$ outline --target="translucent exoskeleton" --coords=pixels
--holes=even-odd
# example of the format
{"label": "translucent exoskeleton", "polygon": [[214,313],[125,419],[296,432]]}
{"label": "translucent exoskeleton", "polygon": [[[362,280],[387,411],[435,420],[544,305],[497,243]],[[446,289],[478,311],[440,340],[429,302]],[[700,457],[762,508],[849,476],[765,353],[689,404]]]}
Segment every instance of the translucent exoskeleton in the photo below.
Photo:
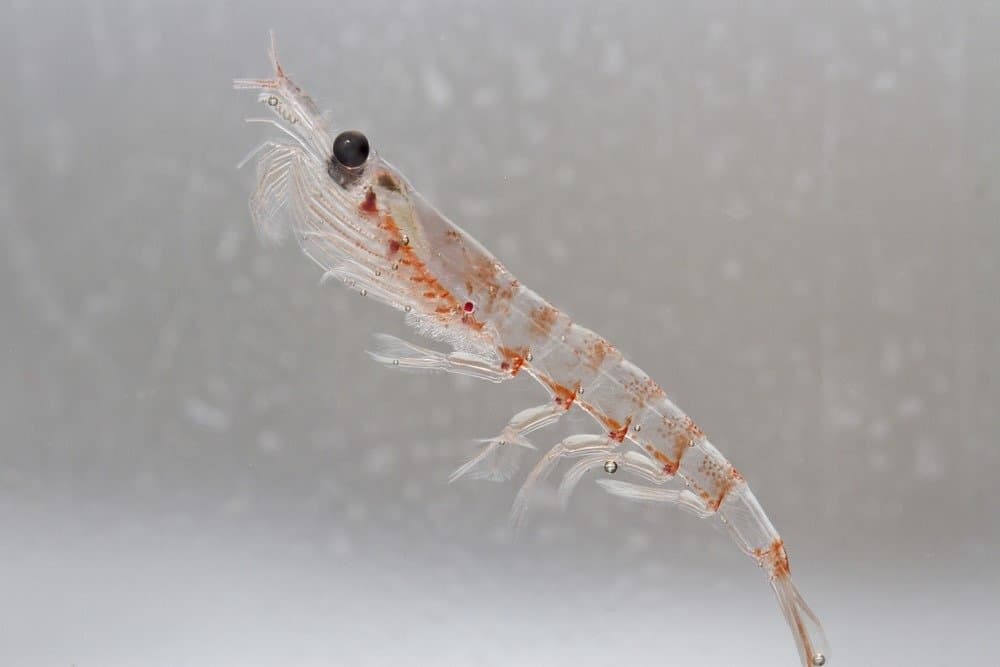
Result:
{"label": "translucent exoskeleton", "polygon": [[272,124],[279,132],[248,155],[257,159],[257,186],[250,199],[251,216],[263,236],[274,241],[290,233],[325,275],[404,312],[407,321],[420,333],[452,348],[448,354],[385,335],[376,336],[371,358],[392,368],[430,369],[499,382],[526,375],[538,381],[548,393],[548,401],[517,413],[497,435],[483,440],[480,452],[454,472],[452,480],[466,475],[504,481],[514,473],[519,453],[535,449],[526,436],[555,422],[572,409],[583,410],[597,422],[595,433],[572,436],[552,446],[529,472],[510,513],[513,526],[522,521],[533,491],[565,460],[571,461],[559,487],[564,501],[588,471],[602,466],[608,474],[598,481],[609,493],[629,499],[673,505],[697,516],[721,521],[739,548],[764,568],[795,640],[804,667],[828,664],[829,654],[820,623],[792,583],[785,546],[744,479],[695,424],[656,383],[600,336],[577,324],[520,282],[485,248],[431,206],[398,171],[380,157],[360,131],[336,131],[309,96],[287,76],[278,61],[272,38],[270,79],[236,79],[235,88],[256,91],[273,116],[250,120]]}

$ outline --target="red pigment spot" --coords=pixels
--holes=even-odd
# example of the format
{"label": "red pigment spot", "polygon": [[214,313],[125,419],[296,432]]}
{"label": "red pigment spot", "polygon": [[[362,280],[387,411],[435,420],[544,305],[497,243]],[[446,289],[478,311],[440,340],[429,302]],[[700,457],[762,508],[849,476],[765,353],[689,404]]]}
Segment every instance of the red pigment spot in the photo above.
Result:
{"label": "red pigment spot", "polygon": [[527,352],[524,348],[515,349],[500,347],[499,351],[504,358],[500,368],[508,371],[513,375],[517,375],[525,363]]}
{"label": "red pigment spot", "polygon": [[573,388],[563,385],[544,375],[539,375],[539,379],[549,388],[554,395],[554,400],[556,404],[561,406],[568,411],[575,401],[581,385],[578,381]]}
{"label": "red pigment spot", "polygon": [[708,504],[710,509],[717,510],[720,508],[726,497],[731,490],[733,486],[732,480],[727,480],[721,483],[720,486],[717,497],[711,499]]}
{"label": "red pigment spot", "polygon": [[359,208],[363,211],[370,213],[375,213],[377,209],[375,192],[369,188],[366,192],[365,197]]}
{"label": "red pigment spot", "polygon": [[[617,428],[611,428],[609,431],[609,437],[618,442],[622,442],[625,438],[632,421],[632,417],[631,416],[626,419],[625,423]],[[613,425],[617,425],[617,422],[609,419],[608,421]]]}
{"label": "red pigment spot", "polygon": [[475,306],[473,302],[469,301],[467,301],[466,303],[465,301],[463,308],[466,313],[471,313],[475,310]]}
{"label": "red pigment spot", "polygon": [[674,475],[677,471],[679,467],[679,461],[673,461],[662,452],[656,449],[651,446],[647,446],[647,450],[662,466],[663,472],[668,475]]}
{"label": "red pigment spot", "polygon": [[401,246],[399,242],[393,239],[388,242],[389,252],[390,254],[394,254],[398,252]]}
{"label": "red pigment spot", "polygon": [[556,402],[568,410],[571,407],[575,400],[580,386],[578,383],[575,389],[571,389],[562,385],[557,384],[552,387],[553,391],[556,395]]}

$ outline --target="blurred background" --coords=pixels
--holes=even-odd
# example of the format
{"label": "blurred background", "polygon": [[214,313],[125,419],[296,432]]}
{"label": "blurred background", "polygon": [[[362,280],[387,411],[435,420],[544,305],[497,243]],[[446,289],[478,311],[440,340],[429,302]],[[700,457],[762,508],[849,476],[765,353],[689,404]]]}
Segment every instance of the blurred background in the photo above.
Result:
{"label": "blurred background", "polygon": [[[0,331],[0,664],[21,666],[797,664],[792,640],[762,573],[710,524],[659,506],[628,505],[585,480],[565,513],[541,493],[520,541],[511,543],[504,524],[518,484],[445,480],[475,444],[545,394],[528,380],[497,386],[447,376],[394,374],[363,355],[374,331],[412,337],[394,312],[330,283],[294,247],[261,248],[246,212],[254,172],[234,165],[274,129],[241,122],[264,112],[251,94],[231,91],[231,77],[268,75],[267,30],[274,27],[285,67],[343,126],[360,128],[435,204],[495,252],[521,280],[609,339],[662,384],[745,474],[788,546],[797,583],[826,625],[835,665],[995,664],[998,653],[1000,362],[1000,137],[1000,6],[995,2],[640,2],[34,2],[15,0],[0,7],[3,119],[0,129]],[[579,417],[532,437],[540,447],[594,426]]]}

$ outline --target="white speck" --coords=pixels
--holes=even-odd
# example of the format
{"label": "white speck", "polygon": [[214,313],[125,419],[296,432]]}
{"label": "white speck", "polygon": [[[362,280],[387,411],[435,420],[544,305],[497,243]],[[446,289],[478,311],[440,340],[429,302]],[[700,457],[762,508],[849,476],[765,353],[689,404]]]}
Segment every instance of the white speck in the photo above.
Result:
{"label": "white speck", "polygon": [[504,234],[503,236],[499,237],[496,243],[499,250],[502,256],[513,256],[519,254],[520,248],[520,244],[517,236],[510,234]]}
{"label": "white speck", "polygon": [[941,479],[944,475],[944,466],[937,447],[932,443],[928,441],[922,441],[917,444],[915,454],[914,469],[917,476],[923,479],[932,480]]}
{"label": "white speck", "polygon": [[233,293],[237,295],[244,295],[248,294],[252,291],[253,287],[251,280],[244,274],[236,274],[230,281],[230,288]]}
{"label": "white speck", "polygon": [[944,74],[953,81],[960,81],[964,78],[967,66],[966,59],[966,50],[962,41],[957,41],[956,43],[940,49],[934,54],[934,60]]}
{"label": "white speck", "polygon": [[69,171],[76,159],[75,140],[76,134],[70,124],[62,118],[58,118],[51,121],[47,127],[46,137],[49,148],[44,153],[52,170],[57,173],[63,174]]}
{"label": "white speck", "polygon": [[229,416],[222,410],[209,404],[199,397],[190,397],[185,401],[184,408],[184,412],[187,418],[192,422],[201,427],[217,431],[225,431],[229,429],[230,423]]}
{"label": "white speck", "polygon": [[862,417],[859,412],[846,406],[830,406],[828,409],[828,420],[831,425],[837,428],[846,430],[859,428],[862,423]]}
{"label": "white speck", "polygon": [[759,98],[766,94],[768,87],[774,76],[774,67],[770,61],[765,57],[758,56],[751,59],[748,65],[748,87],[752,98]]}
{"label": "white speck", "polygon": [[474,105],[480,108],[488,108],[496,105],[500,98],[500,94],[496,87],[490,87],[480,88],[473,93],[472,101]]}
{"label": "white speck", "polygon": [[897,77],[895,73],[891,71],[884,71],[877,75],[873,81],[871,87],[873,92],[881,94],[889,93],[895,90],[897,83]]}
{"label": "white speck", "polygon": [[888,454],[883,450],[875,448],[868,448],[868,458],[870,466],[874,471],[883,471],[887,469],[888,465]]}
{"label": "white speck", "polygon": [[464,197],[459,200],[458,205],[459,210],[464,217],[482,218],[490,212],[491,206],[489,201],[480,198]]}
{"label": "white speck", "polygon": [[739,195],[735,195],[728,201],[722,211],[726,215],[735,221],[740,222],[747,220],[752,214],[752,210],[746,200]]}
{"label": "white speck", "polygon": [[709,27],[708,38],[707,42],[709,47],[713,47],[718,45],[726,39],[728,32],[728,28],[724,23],[717,21],[713,21]]}
{"label": "white speck", "polygon": [[251,271],[254,277],[260,279],[265,279],[271,276],[274,272],[273,261],[268,257],[264,255],[261,255],[254,258],[251,264]]}
{"label": "white speck", "polygon": [[891,430],[890,423],[885,419],[877,419],[869,425],[867,430],[868,434],[873,440],[884,441],[888,436]]}
{"label": "white speck", "polygon": [[556,238],[546,244],[547,253],[554,263],[558,265],[566,265],[570,257],[570,250],[566,243],[560,239]]}
{"label": "white speck", "polygon": [[794,184],[797,191],[801,193],[808,193],[812,191],[814,186],[814,179],[811,173],[807,170],[803,169],[798,171],[795,176]]}
{"label": "white speck", "polygon": [[267,454],[273,454],[280,453],[284,448],[284,444],[279,435],[272,431],[268,430],[264,430],[259,433],[257,437],[257,445],[260,452]]}
{"label": "white speck", "polygon": [[367,517],[369,513],[368,508],[364,503],[359,500],[355,500],[349,503],[344,513],[345,518],[349,521],[359,523],[364,521]]}
{"label": "white speck", "polygon": [[939,375],[933,380],[932,385],[934,392],[938,394],[946,394],[950,392],[951,388],[951,381],[949,377],[945,375]]}
{"label": "white speck", "polygon": [[519,177],[528,173],[535,164],[524,156],[510,156],[502,161],[500,167],[503,172],[504,178]]}
{"label": "white speck", "polygon": [[883,342],[880,363],[880,368],[883,374],[889,376],[896,375],[901,370],[903,362],[903,351],[900,345],[895,341],[890,340]]}
{"label": "white speck", "polygon": [[441,71],[431,66],[429,66],[424,69],[423,75],[425,92],[431,105],[438,109],[443,109],[451,105],[453,98],[453,94],[452,87],[450,83]]}
{"label": "white speck", "polygon": [[602,66],[602,70],[607,74],[613,76],[619,74],[623,71],[625,65],[626,57],[624,46],[619,42],[615,41],[606,44]]}
{"label": "white speck", "polygon": [[216,257],[218,261],[228,263],[235,259],[240,248],[243,237],[241,230],[242,226],[230,224],[223,229],[216,247]]}
{"label": "white speck", "polygon": [[370,475],[377,476],[382,476],[387,474],[396,462],[396,451],[391,447],[387,445],[376,445],[367,449],[363,459],[363,467]]}
{"label": "white speck", "polygon": [[730,280],[737,280],[741,278],[743,274],[743,270],[741,262],[737,259],[733,258],[729,258],[724,261],[722,265],[722,274],[725,279]]}
{"label": "white speck", "polygon": [[252,498],[244,493],[237,493],[226,500],[220,505],[220,510],[223,515],[230,516],[236,516],[244,514],[252,505]]}
{"label": "white speck", "polygon": [[707,174],[715,178],[722,176],[730,164],[735,153],[734,147],[732,145],[719,141],[708,147],[705,152],[705,169]]}
{"label": "white speck", "polygon": [[424,495],[422,486],[417,480],[410,480],[405,483],[400,491],[401,497],[408,502],[413,503],[418,503]]}
{"label": "white speck", "polygon": [[649,548],[650,542],[649,536],[646,533],[635,531],[626,536],[622,546],[622,550],[627,553],[634,553],[643,551]]}
{"label": "white speck", "polygon": [[515,84],[520,98],[525,101],[538,101],[545,98],[548,94],[550,89],[549,81],[539,66],[537,55],[528,47],[518,47],[514,51],[516,61]]}
{"label": "white speck", "polygon": [[573,185],[576,179],[576,172],[573,166],[568,163],[562,163],[556,167],[554,174],[554,178],[557,184],[561,187],[567,188]]}
{"label": "white speck", "polygon": [[899,404],[896,410],[900,416],[909,418],[914,417],[922,413],[924,405],[923,399],[918,396],[912,395],[904,398]]}
{"label": "white speck", "polygon": [[354,552],[354,546],[350,537],[344,533],[340,533],[331,536],[327,541],[327,549],[332,556],[342,558],[349,556]]}

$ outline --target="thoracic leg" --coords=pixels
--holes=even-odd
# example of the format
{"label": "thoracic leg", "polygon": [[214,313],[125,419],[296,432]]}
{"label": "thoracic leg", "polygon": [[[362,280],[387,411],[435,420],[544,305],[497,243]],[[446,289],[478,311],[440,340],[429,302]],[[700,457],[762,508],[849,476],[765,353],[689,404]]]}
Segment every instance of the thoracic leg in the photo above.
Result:
{"label": "thoracic leg", "polygon": [[424,348],[387,334],[376,334],[374,338],[378,349],[374,351],[367,351],[368,355],[375,360],[390,367],[424,370],[441,371],[465,375],[498,383],[512,377],[510,373],[501,369],[496,362],[486,357],[460,352],[446,354],[430,349]]}
{"label": "thoracic leg", "polygon": [[452,482],[478,468],[471,476],[498,481],[509,479],[516,467],[519,447],[534,449],[533,445],[525,438],[527,434],[556,422],[566,412],[565,407],[554,402],[523,410],[515,415],[504,428],[499,435],[481,440],[485,445],[477,455],[454,471],[448,480]]}
{"label": "thoracic leg", "polygon": [[641,485],[620,480],[598,479],[597,483],[611,494],[635,501],[663,502],[672,504],[701,518],[709,517],[715,513],[702,498],[686,489],[664,489],[663,484],[676,478],[660,470],[654,462],[644,455],[632,450],[621,457],[619,469],[624,472],[631,473],[652,483],[652,485]]}
{"label": "thoracic leg", "polygon": [[591,465],[594,460],[608,461],[611,453],[619,443],[611,439],[605,434],[599,435],[578,435],[569,437],[554,446],[539,461],[527,477],[516,497],[510,513],[510,526],[516,530],[523,522],[531,494],[538,483],[544,481],[555,468],[561,459],[566,458],[585,457],[584,461]]}

